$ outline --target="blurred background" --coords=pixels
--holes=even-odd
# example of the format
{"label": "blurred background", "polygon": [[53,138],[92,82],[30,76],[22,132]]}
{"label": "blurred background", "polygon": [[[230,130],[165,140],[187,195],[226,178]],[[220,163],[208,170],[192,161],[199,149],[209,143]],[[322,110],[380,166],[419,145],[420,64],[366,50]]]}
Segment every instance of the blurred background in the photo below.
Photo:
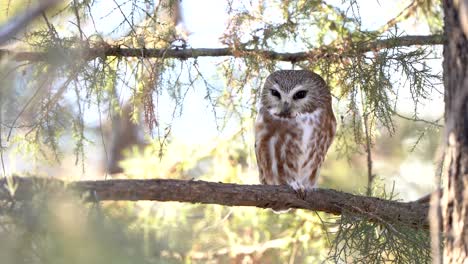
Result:
{"label": "blurred background", "polygon": [[[414,200],[436,189],[443,151],[441,144],[443,120],[442,49],[440,45],[399,45],[399,38],[406,36],[438,36],[442,31],[441,5],[439,1],[244,1],[108,0],[104,1],[75,0],[61,2],[40,15],[16,37],[0,47],[0,138],[1,172],[4,177],[15,175],[59,178],[70,181],[124,178],[161,178],[249,184],[259,184],[254,151],[253,123],[256,113],[257,94],[268,74],[277,69],[310,69],[321,75],[330,86],[338,124],[337,135],[321,170],[318,187],[405,201]],[[161,202],[110,202],[84,205],[72,197],[58,200],[39,186],[32,202],[2,204],[0,255],[11,263],[305,263],[337,262],[342,263],[398,260],[401,264],[411,254],[424,260],[408,244],[408,251],[384,246],[380,249],[354,245],[358,250],[348,252],[335,241],[341,237],[340,228],[350,223],[334,216],[301,210],[279,215],[265,209]],[[175,50],[232,47],[236,56],[218,56],[178,58],[132,56],[99,54],[91,56],[89,50],[106,49],[110,47],[139,50]],[[5,25],[19,14],[38,4],[38,1],[2,1],[0,5],[0,22]],[[295,62],[265,59],[258,50],[292,53],[320,49],[326,54]],[[393,40],[395,45],[390,48],[377,46],[364,53],[358,47],[383,40]],[[378,255],[363,259],[361,253],[373,251]],[[376,246],[383,234],[372,235]]]}

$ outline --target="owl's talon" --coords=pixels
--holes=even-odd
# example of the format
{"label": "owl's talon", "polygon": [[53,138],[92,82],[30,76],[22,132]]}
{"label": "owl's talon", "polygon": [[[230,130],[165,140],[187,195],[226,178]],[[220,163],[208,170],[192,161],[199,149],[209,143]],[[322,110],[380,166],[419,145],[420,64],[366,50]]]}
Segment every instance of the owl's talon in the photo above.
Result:
{"label": "owl's talon", "polygon": [[293,190],[295,191],[296,195],[299,199],[305,200],[307,195],[307,191],[304,189],[301,188]]}

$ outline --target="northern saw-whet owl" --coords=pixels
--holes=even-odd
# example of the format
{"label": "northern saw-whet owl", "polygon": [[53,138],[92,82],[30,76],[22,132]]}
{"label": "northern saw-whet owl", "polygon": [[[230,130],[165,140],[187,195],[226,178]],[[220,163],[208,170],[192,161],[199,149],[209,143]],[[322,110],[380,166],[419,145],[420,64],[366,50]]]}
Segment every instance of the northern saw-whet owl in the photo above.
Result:
{"label": "northern saw-whet owl", "polygon": [[317,74],[307,70],[279,70],[268,76],[262,89],[258,113],[255,123],[255,148],[261,184],[278,185],[286,184],[292,187],[301,198],[305,198],[306,191],[315,188],[321,165],[334,137],[336,129],[336,120],[333,113],[331,102],[331,94],[324,80]]}

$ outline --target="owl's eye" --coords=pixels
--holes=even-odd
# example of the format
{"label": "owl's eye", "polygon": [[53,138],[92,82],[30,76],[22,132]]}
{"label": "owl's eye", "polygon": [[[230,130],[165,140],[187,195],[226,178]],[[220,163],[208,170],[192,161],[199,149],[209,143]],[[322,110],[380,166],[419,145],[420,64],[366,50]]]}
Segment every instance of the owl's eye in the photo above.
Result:
{"label": "owl's eye", "polygon": [[279,98],[277,99],[281,99],[281,95],[280,94],[277,90],[273,89],[269,90],[271,91],[271,93],[273,96]]}
{"label": "owl's eye", "polygon": [[303,90],[302,91],[298,91],[298,92],[294,94],[293,99],[296,100],[305,98],[307,94],[307,91]]}

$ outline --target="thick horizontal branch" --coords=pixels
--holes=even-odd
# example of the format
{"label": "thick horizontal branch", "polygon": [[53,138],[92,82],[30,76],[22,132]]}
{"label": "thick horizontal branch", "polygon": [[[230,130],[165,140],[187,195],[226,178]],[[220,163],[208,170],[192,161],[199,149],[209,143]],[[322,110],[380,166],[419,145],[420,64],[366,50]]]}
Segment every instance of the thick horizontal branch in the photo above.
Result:
{"label": "thick horizontal branch", "polygon": [[8,180],[0,180],[0,200],[12,199],[7,186],[17,186],[13,198],[17,200],[31,199],[32,195],[40,190],[46,190],[50,193],[59,193],[65,189],[76,191],[81,194],[85,194],[97,201],[136,201],[140,200],[163,201],[172,201],[209,204],[216,204],[230,206],[253,206],[263,208],[283,209],[290,208],[298,208],[335,214],[352,213],[371,220],[387,224],[406,224],[411,226],[428,228],[428,203],[411,202],[407,203],[385,200],[377,198],[354,195],[333,190],[323,189],[308,192],[305,199],[298,198],[295,192],[287,186],[243,185],[198,181],[191,181],[160,179],[146,180],[117,180],[95,181],[83,181],[68,183],[66,189],[63,181],[39,178],[19,178],[15,177]]}
{"label": "thick horizontal branch", "polygon": [[[189,48],[181,49],[155,49],[125,48],[118,46],[114,46],[103,44],[98,47],[82,49],[73,49],[67,50],[67,54],[80,54],[80,56],[85,56],[89,59],[93,59],[97,57],[106,57],[110,56],[123,57],[169,58],[185,59],[203,57],[215,57],[230,56],[237,57],[258,56],[264,59],[293,62],[309,60],[325,57],[334,57],[339,56],[344,57],[366,52],[392,48],[413,46],[418,45],[439,45],[443,44],[444,39],[442,35],[437,35],[421,36],[417,35],[415,36],[405,36],[373,41],[353,42],[347,45],[338,47],[334,46],[327,46],[303,52],[289,53],[284,53],[267,50],[263,50],[242,48],[217,48],[213,49],[205,48],[193,49]],[[8,55],[13,59],[17,61],[40,61],[45,60],[51,57],[55,51],[45,52],[21,52],[4,49],[0,49],[0,57]]]}

